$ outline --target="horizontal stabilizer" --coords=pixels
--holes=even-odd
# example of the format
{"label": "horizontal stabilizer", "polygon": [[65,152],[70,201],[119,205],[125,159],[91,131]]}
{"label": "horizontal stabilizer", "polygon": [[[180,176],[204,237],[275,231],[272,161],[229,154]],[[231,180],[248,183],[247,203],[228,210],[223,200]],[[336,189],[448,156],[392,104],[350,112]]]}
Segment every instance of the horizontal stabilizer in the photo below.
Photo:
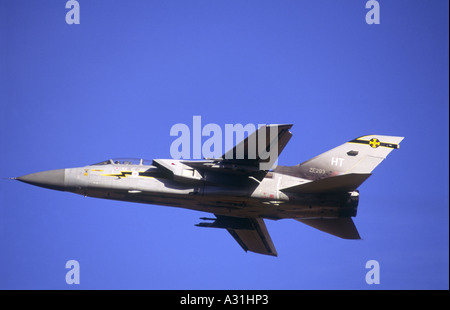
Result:
{"label": "horizontal stabilizer", "polygon": [[356,227],[352,219],[350,217],[346,218],[335,218],[327,219],[329,218],[313,219],[295,219],[307,225],[322,231],[344,239],[361,239]]}
{"label": "horizontal stabilizer", "polygon": [[335,176],[322,179],[294,186],[281,189],[281,191],[289,192],[302,193],[338,192],[347,192],[356,190],[371,174],[347,174],[345,175]]}

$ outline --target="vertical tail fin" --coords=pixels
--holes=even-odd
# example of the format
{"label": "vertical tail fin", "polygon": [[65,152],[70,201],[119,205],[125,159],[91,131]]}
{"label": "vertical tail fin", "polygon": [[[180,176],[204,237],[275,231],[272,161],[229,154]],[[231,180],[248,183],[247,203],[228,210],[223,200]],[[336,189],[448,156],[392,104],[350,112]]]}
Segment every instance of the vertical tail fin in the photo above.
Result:
{"label": "vertical tail fin", "polygon": [[352,140],[317,156],[296,166],[290,167],[279,167],[274,171],[313,180],[323,179],[327,177],[348,174],[370,174],[387,156],[393,150],[399,148],[399,144],[405,137],[374,135],[367,135]]}

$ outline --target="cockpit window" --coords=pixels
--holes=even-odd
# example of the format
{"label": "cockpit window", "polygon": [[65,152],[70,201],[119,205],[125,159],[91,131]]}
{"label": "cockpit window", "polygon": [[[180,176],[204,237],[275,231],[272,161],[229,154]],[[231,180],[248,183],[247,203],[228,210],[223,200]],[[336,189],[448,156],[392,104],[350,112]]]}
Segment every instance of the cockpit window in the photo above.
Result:
{"label": "cockpit window", "polygon": [[91,166],[100,165],[105,165],[112,164],[112,161],[110,160],[107,160],[97,163],[91,165]]}
{"label": "cockpit window", "polygon": [[135,158],[114,158],[112,159],[107,160],[94,164],[90,165],[92,166],[99,165],[107,165],[111,164],[122,165],[151,165],[153,161],[143,159]]}
{"label": "cockpit window", "polygon": [[141,159],[135,158],[114,158],[112,160],[114,164],[125,165],[140,165],[141,161]]}

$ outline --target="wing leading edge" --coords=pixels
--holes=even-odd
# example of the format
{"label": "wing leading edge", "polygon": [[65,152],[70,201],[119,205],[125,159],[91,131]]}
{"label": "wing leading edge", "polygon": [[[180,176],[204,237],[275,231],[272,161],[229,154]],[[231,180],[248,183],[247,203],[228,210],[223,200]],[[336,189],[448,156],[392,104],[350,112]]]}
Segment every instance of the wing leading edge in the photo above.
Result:
{"label": "wing leading edge", "polygon": [[211,223],[200,223],[195,226],[204,227],[225,228],[244,250],[266,255],[277,256],[276,250],[267,229],[263,219],[261,218],[244,218],[216,215],[216,218],[200,218],[206,220],[215,220]]}

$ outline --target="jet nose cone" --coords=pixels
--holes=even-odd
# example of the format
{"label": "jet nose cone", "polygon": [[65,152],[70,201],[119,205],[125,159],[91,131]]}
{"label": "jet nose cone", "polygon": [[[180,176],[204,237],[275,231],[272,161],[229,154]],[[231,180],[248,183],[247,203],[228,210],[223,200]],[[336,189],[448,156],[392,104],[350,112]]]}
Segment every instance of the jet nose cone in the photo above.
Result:
{"label": "jet nose cone", "polygon": [[58,169],[56,170],[51,170],[40,172],[30,174],[15,178],[22,182],[46,188],[58,190],[65,190],[65,169]]}

